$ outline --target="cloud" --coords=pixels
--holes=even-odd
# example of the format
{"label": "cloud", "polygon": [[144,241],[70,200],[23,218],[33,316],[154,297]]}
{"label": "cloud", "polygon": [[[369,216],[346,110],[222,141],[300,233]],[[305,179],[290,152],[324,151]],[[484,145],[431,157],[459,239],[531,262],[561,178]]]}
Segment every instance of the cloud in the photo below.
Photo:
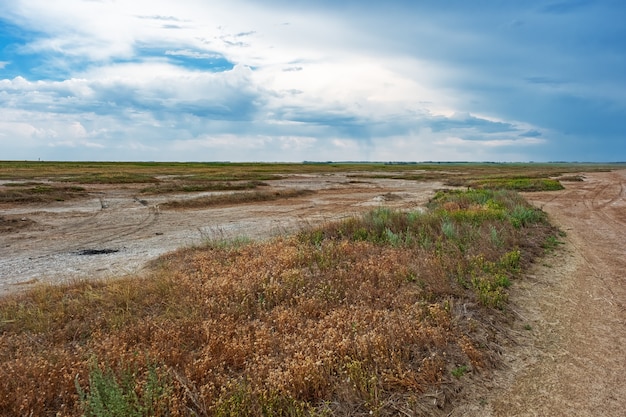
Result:
{"label": "cloud", "polygon": [[139,19],[146,19],[162,21],[175,22],[181,22],[182,20],[177,18],[173,16],[147,15],[143,16],[142,15],[138,15],[134,17],[136,17]]}
{"label": "cloud", "polygon": [[[622,121],[626,103],[623,93],[626,64],[621,41],[626,35],[619,13],[601,2],[487,2],[481,7],[457,0],[444,7],[435,2],[394,1],[390,3],[318,2],[271,0],[262,3],[242,0],[228,2],[184,0],[138,0],[131,2],[56,0],[18,0],[0,5],[1,35],[7,41],[0,69],[0,125],[26,147],[41,147],[71,160],[71,155],[86,155],[97,144],[100,156],[114,159],[122,149],[126,158],[198,158],[193,146],[207,151],[206,158],[291,160],[388,159],[554,159],[567,142],[583,148],[588,140],[601,140],[615,148],[626,133]],[[4,150],[7,145],[6,135],[0,137]],[[65,147],[75,153],[60,154]]]}
{"label": "cloud", "polygon": [[186,49],[181,50],[167,50],[163,53],[166,55],[177,56],[181,56],[188,57],[196,59],[223,59],[223,56],[219,54],[210,52]]}
{"label": "cloud", "polygon": [[77,113],[88,111],[108,113],[122,112],[128,109],[161,112],[161,111],[202,113],[206,116],[216,112],[220,117],[233,118],[247,118],[261,100],[260,91],[251,79],[251,70],[240,65],[231,70],[218,73],[192,72],[162,63],[148,63],[144,64],[130,64],[105,67],[83,74],[83,77],[60,82],[52,81],[42,81],[32,82],[18,76],[12,80],[0,80],[0,86],[5,92],[3,105],[24,109],[50,110],[58,112]]}
{"label": "cloud", "polygon": [[486,133],[494,133],[511,132],[516,130],[515,126],[510,123],[489,120],[485,118],[481,118],[473,116],[468,113],[455,113],[449,117],[435,117],[427,123],[434,131],[442,131],[460,129],[473,129],[479,132]]}

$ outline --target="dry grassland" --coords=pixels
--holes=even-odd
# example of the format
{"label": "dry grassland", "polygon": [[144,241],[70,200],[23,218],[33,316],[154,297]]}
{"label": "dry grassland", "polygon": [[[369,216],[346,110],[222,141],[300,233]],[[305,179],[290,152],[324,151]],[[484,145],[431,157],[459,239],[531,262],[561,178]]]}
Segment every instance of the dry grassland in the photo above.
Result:
{"label": "dry grassland", "polygon": [[507,310],[508,285],[559,236],[540,210],[531,207],[517,193],[506,191],[439,192],[426,211],[399,212],[381,207],[363,216],[261,243],[214,241],[203,247],[183,249],[159,259],[147,276],[60,286],[42,286],[24,294],[10,296],[0,301],[0,408],[5,415],[158,415],[186,416],[287,415],[446,415],[466,387],[486,376],[499,362],[501,331],[509,317]]}

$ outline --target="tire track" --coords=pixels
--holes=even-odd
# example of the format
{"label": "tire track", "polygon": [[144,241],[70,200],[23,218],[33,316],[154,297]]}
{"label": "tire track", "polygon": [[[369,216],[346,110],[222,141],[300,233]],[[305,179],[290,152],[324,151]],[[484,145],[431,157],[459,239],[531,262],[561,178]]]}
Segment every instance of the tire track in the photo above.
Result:
{"label": "tire track", "polygon": [[[616,202],[622,198],[624,191],[624,187],[619,174],[613,173],[612,177],[616,179],[617,184],[613,183],[602,184],[598,186],[598,190],[593,190],[596,191],[592,196],[591,202],[592,204],[591,208],[596,210],[600,210]],[[606,190],[619,187],[619,190],[616,192],[610,193]],[[600,202],[600,197],[607,200]],[[610,194],[607,197],[606,194]]]}
{"label": "tire track", "polygon": [[[141,233],[159,222],[159,211],[155,207],[130,205],[124,200],[91,213],[77,222],[71,221],[73,217],[61,225],[53,226],[43,235],[35,235],[28,238],[14,241],[5,251],[6,256],[0,257],[0,276],[2,284],[0,290],[7,291],[7,286],[16,285],[22,282],[33,282],[71,276],[78,271],[88,270],[91,262],[90,256],[80,256],[82,250],[112,250],[113,255],[99,268],[101,272],[125,263],[121,259],[126,258],[125,245],[132,241],[132,237]],[[99,274],[98,270],[90,274]],[[129,216],[129,206],[132,210]],[[121,251],[119,255],[114,254]]]}
{"label": "tire track", "polygon": [[[63,239],[53,247],[39,251],[37,258],[68,252],[75,252],[86,247],[104,245],[137,234],[155,224],[158,220],[158,211],[153,207],[133,207],[132,210],[145,211],[145,214],[141,214],[138,221],[133,221],[135,216],[129,217],[127,213],[129,208],[121,203],[113,207],[99,209],[86,219],[76,222],[72,222],[60,226],[55,229],[55,234]],[[125,223],[116,223],[116,219],[123,219]]]}
{"label": "tire track", "polygon": [[147,212],[142,215],[138,222],[134,222],[121,224],[108,225],[113,219],[121,217],[118,213],[112,212],[103,217],[102,225],[93,224],[89,224],[82,230],[68,233],[68,237],[73,238],[98,235],[96,238],[79,239],[78,243],[73,244],[70,248],[74,248],[74,251],[81,249],[88,246],[101,246],[115,242],[135,235],[145,230],[153,225],[158,221],[159,215],[157,211],[150,207],[146,207],[137,209]]}

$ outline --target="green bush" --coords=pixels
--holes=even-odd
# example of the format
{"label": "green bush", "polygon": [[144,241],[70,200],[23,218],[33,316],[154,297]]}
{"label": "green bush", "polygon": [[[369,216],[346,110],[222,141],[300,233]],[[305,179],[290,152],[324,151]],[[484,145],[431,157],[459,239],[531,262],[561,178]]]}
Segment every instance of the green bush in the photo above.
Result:
{"label": "green bush", "polygon": [[517,205],[509,215],[509,219],[511,223],[514,227],[518,229],[535,223],[539,223],[545,221],[545,216],[543,212],[530,206]]}
{"label": "green bush", "polygon": [[146,376],[146,380],[141,383],[137,379],[137,372],[125,371],[119,381],[112,369],[108,367],[103,371],[94,363],[90,372],[88,392],[84,390],[76,379],[76,387],[85,417],[133,417],[152,416],[166,408],[166,399],[170,390],[169,386],[160,379],[155,366],[150,366]]}

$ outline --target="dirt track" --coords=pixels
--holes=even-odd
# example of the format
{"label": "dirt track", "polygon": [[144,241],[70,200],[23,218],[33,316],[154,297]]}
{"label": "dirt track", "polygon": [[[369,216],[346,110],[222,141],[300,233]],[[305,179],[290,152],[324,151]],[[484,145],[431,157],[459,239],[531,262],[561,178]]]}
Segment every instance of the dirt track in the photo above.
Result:
{"label": "dirt track", "polygon": [[531,277],[516,285],[512,294],[513,309],[519,317],[511,344],[505,351],[505,367],[486,388],[480,391],[468,406],[454,410],[453,416],[626,416],[626,170],[585,175],[585,182],[565,183],[566,191],[527,194],[527,198],[549,214],[553,222],[566,232],[564,247],[535,268]]}

